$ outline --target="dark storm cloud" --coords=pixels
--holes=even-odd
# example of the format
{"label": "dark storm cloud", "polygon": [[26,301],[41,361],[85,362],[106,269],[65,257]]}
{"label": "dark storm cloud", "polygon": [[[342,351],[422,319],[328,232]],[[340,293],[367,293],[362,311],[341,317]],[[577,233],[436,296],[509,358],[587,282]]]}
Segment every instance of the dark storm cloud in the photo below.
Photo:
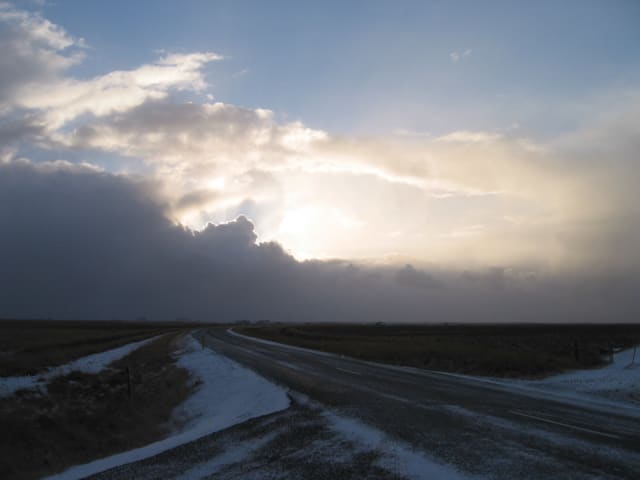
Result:
{"label": "dark storm cloud", "polygon": [[253,226],[244,216],[233,222],[217,226],[210,225],[197,234],[174,225],[164,217],[164,207],[152,195],[152,185],[69,165],[32,165],[24,161],[0,165],[0,262],[3,266],[0,281],[0,316],[78,318],[134,318],[138,316],[167,319],[187,316],[203,319],[233,319],[258,316],[263,318],[275,313],[290,318],[296,299],[288,297],[295,289],[298,264],[276,244],[257,244]]}
{"label": "dark storm cloud", "polygon": [[397,271],[396,278],[399,284],[407,286],[411,286],[421,288],[435,288],[441,286],[441,282],[426,272],[418,270],[408,263],[405,267]]}
{"label": "dark storm cloud", "polygon": [[43,126],[34,119],[29,116],[24,116],[19,118],[0,119],[0,153],[5,149],[14,147],[22,142],[26,142],[36,140],[41,137],[44,132]]}
{"label": "dark storm cloud", "polygon": [[171,223],[165,215],[166,206],[155,197],[155,185],[64,163],[35,165],[25,161],[0,164],[0,317],[109,318],[136,318],[171,319],[182,317],[203,320],[232,321],[237,319],[303,321],[520,321],[635,320],[640,309],[634,295],[639,282],[628,277],[579,279],[553,278],[500,270],[468,274],[446,272],[428,273],[410,265],[401,268],[358,266],[339,261],[298,262],[275,243],[257,243],[253,225],[245,216],[227,224],[209,225],[200,232],[193,232]]}

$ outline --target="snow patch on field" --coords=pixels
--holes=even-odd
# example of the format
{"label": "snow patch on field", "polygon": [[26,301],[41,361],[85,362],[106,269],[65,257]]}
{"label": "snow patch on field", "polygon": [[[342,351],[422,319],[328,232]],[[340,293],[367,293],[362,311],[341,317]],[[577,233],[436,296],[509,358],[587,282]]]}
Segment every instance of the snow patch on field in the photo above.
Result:
{"label": "snow patch on field", "polygon": [[[469,381],[486,383],[502,389],[515,390],[529,396],[555,400],[587,407],[605,412],[618,411],[634,417],[640,417],[640,348],[633,362],[633,348],[613,355],[613,363],[600,368],[570,371],[538,380],[503,379],[486,377],[475,377],[467,375],[445,372],[427,371],[438,375],[452,376]],[[418,373],[419,369],[408,367],[397,367]]]}
{"label": "snow patch on field", "polygon": [[27,389],[39,389],[56,377],[67,375],[74,371],[78,371],[90,374],[96,374],[107,368],[108,365],[128,355],[136,350],[158,338],[158,336],[143,340],[130,343],[119,347],[80,358],[66,364],[54,367],[47,368],[45,372],[31,376],[0,377],[0,397],[4,397],[12,395],[18,390]]}
{"label": "snow patch on field", "polygon": [[613,355],[613,363],[601,368],[585,370],[573,371],[556,375],[541,380],[529,381],[525,383],[538,386],[545,389],[565,391],[607,398],[607,399],[634,403],[640,406],[640,351],[633,364],[633,349],[629,349]]}
{"label": "snow patch on field", "polygon": [[[147,458],[250,419],[279,411],[289,407],[289,399],[286,391],[238,364],[201,346],[190,334],[184,341],[177,364],[190,371],[194,379],[198,382],[195,393],[173,412],[175,424],[182,426],[174,435],[146,446],[94,461],[90,463],[72,467],[61,473],[50,477],[46,480],[71,480],[80,479],[115,467]],[[218,467],[210,465],[213,471]]]}

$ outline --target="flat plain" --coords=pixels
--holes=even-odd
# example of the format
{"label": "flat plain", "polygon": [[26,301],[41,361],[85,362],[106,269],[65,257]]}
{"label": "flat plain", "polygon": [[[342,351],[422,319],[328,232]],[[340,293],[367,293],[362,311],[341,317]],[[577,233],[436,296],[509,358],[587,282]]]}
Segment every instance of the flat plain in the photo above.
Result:
{"label": "flat plain", "polygon": [[592,368],[606,364],[611,353],[640,343],[640,324],[605,325],[601,324],[494,324],[404,325],[310,324],[306,325],[278,325],[235,328],[239,333],[296,346],[330,352],[366,360],[450,372],[501,377],[524,378],[537,378],[571,369]]}

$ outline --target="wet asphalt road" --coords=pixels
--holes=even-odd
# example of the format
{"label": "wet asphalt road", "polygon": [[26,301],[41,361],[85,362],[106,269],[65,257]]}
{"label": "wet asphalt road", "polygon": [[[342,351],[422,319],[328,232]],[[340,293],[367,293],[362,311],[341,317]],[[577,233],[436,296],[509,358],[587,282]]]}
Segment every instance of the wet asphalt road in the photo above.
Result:
{"label": "wet asphalt road", "polygon": [[464,472],[492,478],[640,478],[640,411],[595,404],[579,404],[569,399],[459,376],[374,364],[353,359],[260,342],[234,335],[223,329],[208,329],[197,334],[205,345],[292,390],[304,394],[341,414],[357,418],[439,461],[454,464]]}

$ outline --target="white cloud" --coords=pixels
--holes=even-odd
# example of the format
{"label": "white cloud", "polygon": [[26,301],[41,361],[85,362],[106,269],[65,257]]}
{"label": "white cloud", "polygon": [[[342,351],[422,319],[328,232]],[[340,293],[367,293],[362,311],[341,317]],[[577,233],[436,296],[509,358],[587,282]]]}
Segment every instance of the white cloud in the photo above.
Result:
{"label": "white cloud", "polygon": [[449,56],[452,62],[456,63],[465,58],[470,56],[472,54],[472,50],[471,49],[467,49],[465,50],[460,52],[456,51],[450,53]]}
{"label": "white cloud", "polygon": [[98,148],[143,158],[154,164],[179,165],[196,169],[200,167],[228,167],[243,170],[250,166],[275,167],[281,160],[293,155],[304,154],[312,144],[325,140],[327,136],[324,132],[311,129],[298,122],[278,125],[271,111],[263,109],[249,109],[222,103],[179,103],[171,101],[149,101],[125,112],[113,114],[102,119],[86,123],[63,140],[70,146]]}
{"label": "white cloud", "polygon": [[472,131],[454,131],[438,138],[435,140],[440,142],[463,143],[490,143],[495,142],[501,139],[502,135],[496,133]]}
{"label": "white cloud", "polygon": [[3,73],[0,79],[0,113],[6,113],[17,108],[32,110],[40,114],[40,122],[50,130],[55,130],[83,114],[102,116],[115,112],[121,112],[139,105],[150,99],[165,98],[171,89],[202,91],[208,86],[200,69],[207,63],[222,59],[220,55],[210,52],[200,52],[185,54],[165,54],[156,61],[131,70],[119,70],[87,80],[79,80],[65,76],[68,68],[84,59],[85,42],[70,35],[62,28],[43,18],[38,14],[17,9],[8,4],[0,4],[0,48],[3,53],[0,59],[0,69]]}
{"label": "white cloud", "polygon": [[392,133],[397,136],[404,137],[429,137],[432,135],[431,132],[426,131],[422,131],[410,130],[402,128],[397,128],[399,129],[395,129]]}
{"label": "white cloud", "polygon": [[69,67],[81,61],[84,56],[84,41],[69,34],[62,28],[45,19],[41,15],[20,10],[7,3],[0,3],[0,71],[0,114],[10,112],[20,100],[20,91],[24,86],[37,83],[42,87],[57,79]]}
{"label": "white cloud", "polygon": [[219,55],[210,52],[179,55],[168,55],[153,63],[144,65],[132,70],[124,71],[116,71],[85,81],[70,79],[63,79],[43,89],[41,85],[32,84],[23,88],[19,93],[19,105],[25,108],[43,111],[46,124],[51,128],[58,128],[84,114],[88,113],[98,116],[103,116],[116,112],[122,112],[140,105],[148,100],[166,98],[170,89],[199,91],[207,87],[201,72],[202,66],[209,62],[221,59]]}
{"label": "white cloud", "polygon": [[50,22],[37,13],[33,13],[16,9],[10,3],[0,2],[0,21],[7,24],[13,24],[22,34],[21,40],[27,40],[33,43],[39,43],[55,50],[63,50],[74,45],[80,46],[84,46],[84,40],[73,38],[61,27]]}
{"label": "white cloud", "polygon": [[250,73],[250,69],[243,69],[241,70],[236,72],[231,75],[232,80],[233,79],[236,79],[244,76]]}

